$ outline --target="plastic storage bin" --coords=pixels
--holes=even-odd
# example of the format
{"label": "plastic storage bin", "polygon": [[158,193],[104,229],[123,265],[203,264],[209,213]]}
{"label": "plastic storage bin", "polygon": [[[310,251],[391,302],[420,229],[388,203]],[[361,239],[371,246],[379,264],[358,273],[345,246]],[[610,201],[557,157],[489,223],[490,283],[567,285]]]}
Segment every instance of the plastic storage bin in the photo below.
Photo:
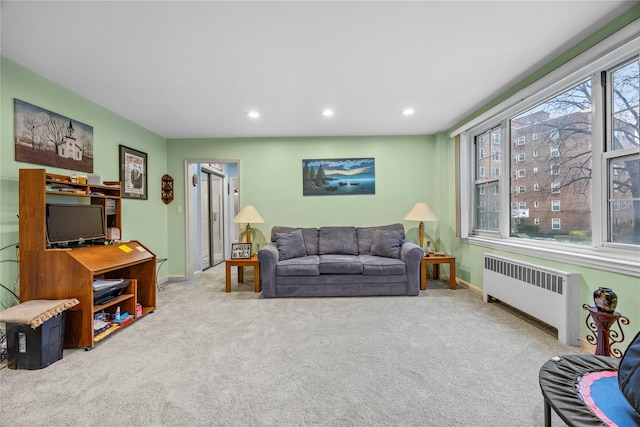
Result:
{"label": "plastic storage bin", "polygon": [[12,369],[41,369],[63,358],[63,352],[65,313],[63,312],[45,321],[42,325],[34,329],[28,324],[7,323],[7,359],[8,367]]}

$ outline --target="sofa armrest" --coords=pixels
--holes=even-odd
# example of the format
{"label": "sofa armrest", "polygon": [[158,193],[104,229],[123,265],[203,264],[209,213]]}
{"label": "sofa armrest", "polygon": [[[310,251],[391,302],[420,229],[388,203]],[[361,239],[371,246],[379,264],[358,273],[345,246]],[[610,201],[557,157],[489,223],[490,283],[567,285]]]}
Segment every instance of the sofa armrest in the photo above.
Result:
{"label": "sofa armrest", "polygon": [[421,261],[424,256],[424,251],[420,246],[412,242],[405,240],[401,247],[400,259],[405,262],[406,266],[407,284],[407,295],[418,295],[420,288],[420,275]]}
{"label": "sofa armrest", "polygon": [[271,243],[264,246],[258,251],[258,258],[260,265],[260,275],[262,291],[262,297],[276,297],[276,266],[279,260],[279,253],[275,243]]}

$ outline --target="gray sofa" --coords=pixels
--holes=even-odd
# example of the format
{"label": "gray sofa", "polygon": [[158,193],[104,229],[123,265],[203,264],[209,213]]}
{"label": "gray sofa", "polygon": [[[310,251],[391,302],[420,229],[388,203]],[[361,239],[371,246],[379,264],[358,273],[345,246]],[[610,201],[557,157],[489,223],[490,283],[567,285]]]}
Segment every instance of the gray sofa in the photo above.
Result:
{"label": "gray sofa", "polygon": [[263,297],[342,296],[415,295],[419,295],[420,279],[420,262],[424,254],[423,250],[416,244],[405,240],[404,228],[401,223],[377,227],[331,227],[309,228],[273,227],[271,234],[271,243],[264,246],[258,252]]}

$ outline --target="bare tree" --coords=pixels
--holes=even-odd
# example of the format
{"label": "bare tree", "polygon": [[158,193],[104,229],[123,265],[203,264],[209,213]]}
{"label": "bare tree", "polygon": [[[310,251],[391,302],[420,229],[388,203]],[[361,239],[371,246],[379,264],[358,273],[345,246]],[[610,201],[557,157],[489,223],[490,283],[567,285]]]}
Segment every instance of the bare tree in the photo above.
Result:
{"label": "bare tree", "polygon": [[[540,152],[537,161],[538,179],[540,190],[535,197],[544,200],[561,191],[565,194],[569,192],[575,197],[582,197],[585,201],[585,216],[589,214],[592,171],[591,124],[592,92],[591,81],[587,80],[513,120],[512,131],[542,136],[535,145]],[[611,141],[607,149],[612,151],[639,147],[639,110],[638,103],[639,85],[638,60],[620,68],[613,75],[612,81],[606,83],[610,85],[612,106],[608,112],[611,125],[610,135]],[[632,235],[620,240],[629,243],[640,243],[640,178],[639,161],[637,156],[628,156],[611,164],[610,185],[615,189],[617,198],[621,200],[629,200],[632,204],[635,215]]]}
{"label": "bare tree", "polygon": [[87,133],[83,131],[79,139],[82,147],[83,153],[83,155],[89,157],[93,157],[93,146],[91,138]]}
{"label": "bare tree", "polygon": [[37,141],[38,128],[40,127],[40,123],[35,115],[29,112],[24,114],[23,120],[23,124],[25,128],[23,135],[26,139],[30,140],[34,145]]}
{"label": "bare tree", "polygon": [[56,147],[65,142],[64,138],[68,124],[68,120],[60,116],[52,114],[41,114],[42,122],[42,137],[44,142],[49,143],[53,143]]}

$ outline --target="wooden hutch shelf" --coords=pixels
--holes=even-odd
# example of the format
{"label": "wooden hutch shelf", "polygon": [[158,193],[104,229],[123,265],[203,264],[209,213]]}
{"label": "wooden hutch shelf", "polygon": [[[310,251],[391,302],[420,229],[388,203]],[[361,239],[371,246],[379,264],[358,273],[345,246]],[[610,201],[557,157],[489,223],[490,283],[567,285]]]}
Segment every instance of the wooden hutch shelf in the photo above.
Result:
{"label": "wooden hutch shelf", "polygon": [[[92,185],[71,181],[71,177],[46,173],[44,169],[21,169],[19,174],[20,282],[20,300],[76,298],[81,303],[66,312],[64,346],[91,348],[100,340],[122,327],[115,325],[94,337],[93,328],[94,314],[103,311],[113,316],[118,306],[124,312],[135,315],[137,303],[142,306],[142,317],[155,309],[156,301],[155,286],[156,280],[155,255],[139,242],[134,241],[74,248],[48,248],[46,233],[46,204],[48,199],[62,197],[82,197],[88,199],[87,203],[103,205],[107,227],[116,227],[121,230],[121,192],[119,183],[111,182],[104,185]],[[129,279],[129,284],[122,295],[106,304],[93,305],[93,281],[98,279]]]}

